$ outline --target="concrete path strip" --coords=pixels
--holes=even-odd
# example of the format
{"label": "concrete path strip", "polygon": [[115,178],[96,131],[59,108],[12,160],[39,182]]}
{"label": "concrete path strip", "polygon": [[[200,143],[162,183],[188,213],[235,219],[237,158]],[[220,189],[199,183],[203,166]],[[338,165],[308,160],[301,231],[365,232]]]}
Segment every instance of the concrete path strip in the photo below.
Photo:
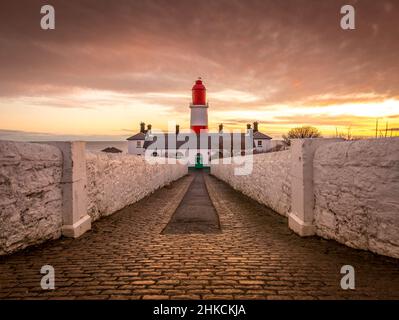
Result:
{"label": "concrete path strip", "polygon": [[207,188],[204,179],[204,174],[201,170],[196,172],[193,172],[194,178],[182,200],[169,222],[162,233],[165,234],[186,234],[197,233],[201,234],[216,233],[220,232],[220,227],[219,218],[217,213],[209,196]]}

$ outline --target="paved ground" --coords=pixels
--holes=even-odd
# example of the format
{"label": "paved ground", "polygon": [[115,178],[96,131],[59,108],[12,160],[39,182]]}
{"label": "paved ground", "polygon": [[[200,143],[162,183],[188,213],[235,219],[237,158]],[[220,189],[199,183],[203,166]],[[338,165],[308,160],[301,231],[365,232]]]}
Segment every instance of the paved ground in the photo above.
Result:
{"label": "paved ground", "polygon": [[[198,298],[213,299],[217,298],[300,299],[321,299],[336,298],[343,299],[374,298],[399,299],[399,260],[381,257],[367,252],[354,250],[333,242],[314,237],[310,238],[299,238],[288,229],[286,219],[238,193],[222,182],[210,176],[204,176],[210,195],[219,215],[221,233],[203,234],[161,234],[187,190],[194,176],[188,176],[158,191],[149,197],[111,216],[94,223],[92,230],[77,240],[62,239],[47,243],[39,247],[26,250],[0,260],[0,298],[78,298],[101,299],[115,298],[132,299],[165,298]],[[45,264],[53,265],[56,273],[56,290],[43,292],[40,287],[40,267]],[[346,264],[354,266],[356,273],[356,290],[346,291],[340,289],[340,267]]]}
{"label": "paved ground", "polygon": [[180,234],[199,233],[203,234],[220,232],[220,228],[218,215],[209,196],[205,183],[204,176],[201,171],[191,173],[194,175],[194,179],[183,198],[176,211],[173,215],[170,221],[164,230],[162,234]]}

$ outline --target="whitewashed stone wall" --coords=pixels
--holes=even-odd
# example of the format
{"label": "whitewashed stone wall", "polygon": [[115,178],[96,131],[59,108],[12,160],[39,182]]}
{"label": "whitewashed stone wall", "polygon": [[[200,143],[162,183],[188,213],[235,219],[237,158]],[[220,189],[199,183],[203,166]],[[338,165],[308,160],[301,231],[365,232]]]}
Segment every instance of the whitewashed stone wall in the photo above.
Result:
{"label": "whitewashed stone wall", "polygon": [[62,155],[59,149],[49,145],[30,143],[0,141],[0,256],[47,240],[57,238],[61,235],[62,213],[62,195],[61,188],[62,166]]}
{"label": "whitewashed stone wall", "polygon": [[103,216],[109,215],[120,209],[141,199],[158,189],[187,174],[189,168],[185,165],[177,164],[150,164],[145,161],[144,157],[140,156],[115,154],[93,153],[87,153],[87,172],[88,204],[88,213],[92,218],[93,221]]}
{"label": "whitewashed stone wall", "polygon": [[335,143],[322,146],[316,150],[314,161],[315,224],[318,235],[338,241],[351,247],[365,249],[381,254],[399,258],[399,138],[389,138]]}
{"label": "whitewashed stone wall", "polygon": [[[399,258],[399,138],[351,141],[347,142],[321,141],[314,151],[304,150],[300,158],[312,159],[312,164],[308,171],[302,171],[305,175],[300,186],[304,187],[306,179],[313,175],[311,186],[306,192],[310,192],[314,202],[306,214],[311,216],[309,223],[318,235],[324,238],[333,239],[350,247],[368,250],[383,255]],[[272,153],[255,155],[252,175],[244,176],[234,175],[234,169],[238,166],[227,164],[212,165],[211,173],[229,184],[234,188],[283,215],[287,215],[293,207],[294,201],[301,200],[299,187],[292,191],[294,161],[293,150]]]}
{"label": "whitewashed stone wall", "polygon": [[[141,199],[155,190],[187,174],[188,168],[184,165],[149,165],[141,156],[87,153],[86,157],[75,157],[67,152],[61,152],[62,145],[56,146],[44,144],[0,141],[0,256],[11,253],[29,246],[41,243],[47,240],[59,238],[70,217],[65,217],[66,209],[79,207],[75,201],[79,201],[87,195],[82,193],[77,197],[69,192],[62,194],[65,189],[65,179],[72,179],[69,183],[75,183],[76,177],[68,177],[73,171],[70,166],[87,168],[87,174],[83,175],[85,181],[76,181],[88,187],[81,192],[87,192],[88,201],[87,208],[87,213],[95,220],[103,216],[111,214],[120,209]],[[69,213],[74,216],[75,211]],[[73,157],[67,159],[63,157]]]}
{"label": "whitewashed stone wall", "polygon": [[253,155],[253,169],[251,174],[247,175],[234,175],[234,168],[243,165],[229,164],[215,164],[211,165],[211,174],[231,185],[235,189],[265,205],[282,215],[286,216],[290,210],[291,202],[291,178],[290,174],[291,166],[291,155],[290,151],[277,152]]}

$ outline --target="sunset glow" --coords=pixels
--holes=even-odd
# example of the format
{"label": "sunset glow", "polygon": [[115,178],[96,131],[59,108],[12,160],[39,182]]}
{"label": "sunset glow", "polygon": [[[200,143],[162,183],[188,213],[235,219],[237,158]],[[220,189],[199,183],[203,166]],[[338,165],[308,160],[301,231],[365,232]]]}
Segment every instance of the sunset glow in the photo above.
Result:
{"label": "sunset glow", "polygon": [[183,1],[172,1],[173,5],[166,7],[162,1],[117,1],[102,8],[107,12],[105,20],[96,1],[75,1],[73,7],[62,1],[53,1],[57,14],[57,28],[52,32],[45,32],[38,27],[40,1],[9,2],[1,20],[0,37],[0,139],[29,140],[54,138],[59,139],[123,139],[137,131],[141,120],[165,131],[169,121],[175,121],[183,128],[189,128],[189,106],[193,81],[201,75],[208,90],[210,129],[215,130],[220,122],[230,129],[245,128],[246,123],[258,121],[263,132],[277,138],[295,126],[308,125],[317,126],[325,137],[349,131],[356,136],[375,136],[377,119],[379,124],[378,134],[399,135],[399,130],[388,131],[399,127],[399,96],[398,29],[394,21],[399,21],[397,3],[390,1],[363,1],[359,3],[357,30],[347,32],[339,29],[339,9],[342,1],[311,2],[295,1],[289,7],[270,1],[221,1],[202,1],[198,3]]}

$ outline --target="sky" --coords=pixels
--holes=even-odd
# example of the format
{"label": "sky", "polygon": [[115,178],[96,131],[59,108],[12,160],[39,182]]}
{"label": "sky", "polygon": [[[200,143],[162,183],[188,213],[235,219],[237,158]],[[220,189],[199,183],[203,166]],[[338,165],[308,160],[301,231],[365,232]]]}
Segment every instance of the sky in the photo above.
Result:
{"label": "sky", "polygon": [[[228,129],[244,129],[247,123],[258,121],[262,132],[278,138],[292,127],[307,125],[317,126],[325,137],[350,131],[353,136],[374,136],[377,118],[380,130],[399,127],[399,2],[392,0],[287,0],[281,1],[259,0],[117,0],[78,0],[60,1],[19,0],[0,2],[0,139],[19,140],[79,139],[86,140],[121,140],[137,132],[141,121],[165,131],[170,121],[180,124],[181,128],[189,128],[189,108],[192,84],[200,76],[206,85],[209,104],[209,127],[214,131],[221,122]],[[356,14],[356,30],[342,30],[340,26],[340,7],[346,4],[354,5]],[[56,30],[42,30],[40,8],[46,4],[54,5]]]}

